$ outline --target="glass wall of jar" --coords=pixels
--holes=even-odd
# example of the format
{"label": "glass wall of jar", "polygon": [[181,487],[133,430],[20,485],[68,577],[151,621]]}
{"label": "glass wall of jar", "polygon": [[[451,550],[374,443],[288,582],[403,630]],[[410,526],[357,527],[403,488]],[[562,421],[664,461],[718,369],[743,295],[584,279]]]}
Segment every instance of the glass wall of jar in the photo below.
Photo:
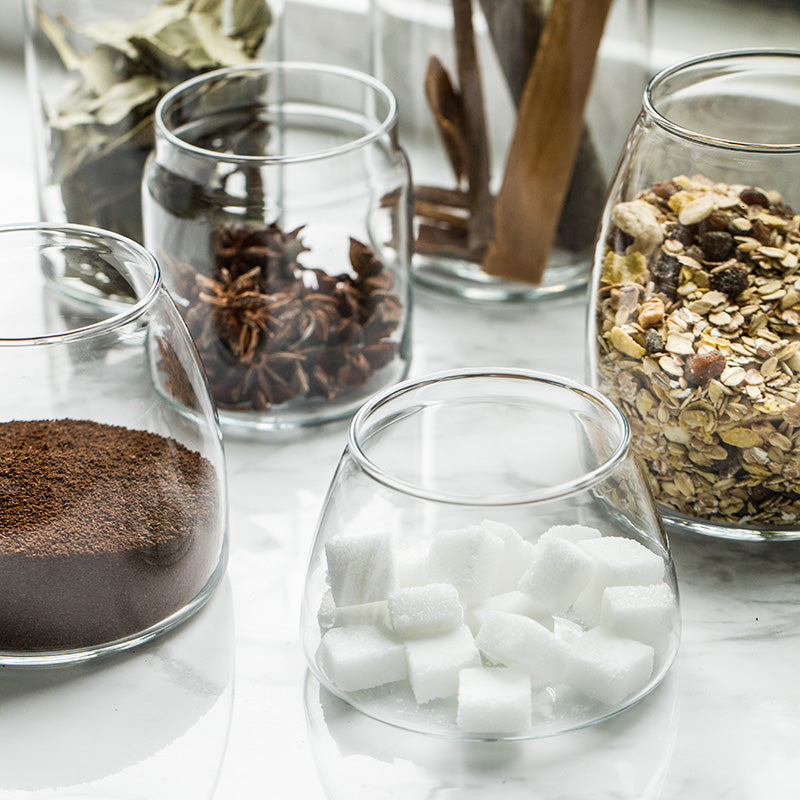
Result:
{"label": "glass wall of jar", "polygon": [[656,498],[668,523],[689,531],[742,539],[783,539],[799,537],[800,489],[800,272],[800,148],[800,55],[795,51],[738,51],[707,55],[666,69],[647,86],[643,109],[632,130],[609,195],[596,251],[589,323],[589,371],[591,379],[623,408],[631,423],[634,444],[646,468]]}
{"label": "glass wall of jar", "polygon": [[415,181],[415,276],[421,283],[469,299],[494,301],[544,298],[585,286],[591,269],[591,250],[603,206],[604,195],[624,139],[636,115],[648,72],[649,0],[605,0],[593,3],[469,0],[372,0],[374,73],[396,93],[400,110],[401,134],[408,150]]}
{"label": "glass wall of jar", "polygon": [[[202,605],[225,572],[227,509],[224,463],[219,426],[197,353],[178,311],[162,285],[157,263],[141,246],[110,233],[83,226],[36,226],[0,228],[0,273],[7,288],[0,299],[0,372],[5,389],[0,395],[0,577],[0,664],[42,664],[78,661],[139,644],[178,624]],[[117,315],[76,303],[63,290],[87,264],[102,265],[103,272],[126,285],[133,300]]]}
{"label": "glass wall of jar", "polygon": [[[140,187],[144,162],[153,144],[153,112],[165,90],[195,75],[229,65],[239,65],[261,57],[282,58],[280,28],[283,0],[102,0],[25,0],[26,30],[26,64],[34,125],[40,211],[42,220],[93,225],[142,242]],[[83,282],[72,288],[93,299],[113,298],[119,287],[108,285],[102,273],[96,275],[89,266]]]}
{"label": "glass wall of jar", "polygon": [[[365,714],[403,728],[462,739],[515,739],[550,735],[595,723],[637,701],[663,679],[678,649],[680,625],[676,579],[666,538],[650,492],[631,451],[627,422],[613,403],[588,388],[561,378],[525,371],[475,369],[444,372],[406,381],[369,399],[356,415],[320,516],[310,555],[301,618],[302,639],[310,669],[326,688]],[[635,631],[629,615],[648,622]]]}
{"label": "glass wall of jar", "polygon": [[409,169],[396,137],[396,103],[387,88],[368,75],[341,68],[311,64],[275,63],[217,71],[183,84],[166,95],[156,112],[156,148],[146,168],[144,194],[145,240],[162,264],[167,282],[197,344],[223,424],[229,430],[293,428],[351,415],[366,396],[406,375],[410,349],[410,298]]}

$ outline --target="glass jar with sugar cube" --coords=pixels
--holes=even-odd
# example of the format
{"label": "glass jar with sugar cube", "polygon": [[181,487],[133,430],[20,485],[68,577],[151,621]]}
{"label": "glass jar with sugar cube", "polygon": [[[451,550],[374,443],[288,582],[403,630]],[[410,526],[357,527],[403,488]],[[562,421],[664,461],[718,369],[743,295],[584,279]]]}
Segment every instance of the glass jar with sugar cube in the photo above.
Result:
{"label": "glass jar with sugar cube", "polygon": [[668,544],[649,490],[630,453],[628,424],[615,405],[591,389],[560,378],[527,371],[458,370],[407,381],[372,397],[357,413],[319,520],[308,567],[301,620],[303,644],[311,670],[325,687],[366,715],[407,729],[463,739],[515,739],[550,735],[598,722],[640,700],[663,679],[678,649],[680,622],[677,585]]}

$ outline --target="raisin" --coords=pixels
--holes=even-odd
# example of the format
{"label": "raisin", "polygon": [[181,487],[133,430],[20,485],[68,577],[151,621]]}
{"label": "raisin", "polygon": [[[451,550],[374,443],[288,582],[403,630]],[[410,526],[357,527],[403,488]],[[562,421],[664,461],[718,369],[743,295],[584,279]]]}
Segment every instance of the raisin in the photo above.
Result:
{"label": "raisin", "polygon": [[681,269],[681,264],[674,256],[666,254],[662,252],[653,263],[651,269],[656,287],[656,291],[664,293],[669,300],[674,300],[677,294]]}
{"label": "raisin", "polygon": [[706,217],[697,224],[697,230],[700,235],[704,234],[710,231],[729,231],[730,217],[728,213],[719,209],[713,209]]}
{"label": "raisin", "polygon": [[771,244],[773,236],[773,232],[771,228],[758,219],[752,220],[751,235],[763,245],[767,245]]}
{"label": "raisin", "polygon": [[672,195],[679,191],[679,187],[671,180],[659,181],[653,184],[652,190],[655,195],[663,200],[669,200]]}
{"label": "raisin", "polygon": [[713,272],[710,277],[710,285],[711,289],[725,293],[732,301],[748,286],[749,280],[749,271],[738,262],[717,272]]}
{"label": "raisin", "polygon": [[746,204],[750,206],[755,205],[761,206],[765,208],[769,208],[770,204],[768,199],[764,193],[757,189],[750,187],[742,190],[739,194],[740,199]]}
{"label": "raisin", "polygon": [[712,230],[699,235],[699,244],[702,249],[706,260],[714,262],[720,262],[724,261],[732,256],[735,249],[734,240],[730,233],[720,230]]}
{"label": "raisin", "polygon": [[684,374],[687,382],[693,385],[699,385],[707,383],[711,379],[719,376],[725,370],[726,362],[724,355],[715,349],[707,352],[696,354],[688,358],[685,364],[685,370]]}
{"label": "raisin", "polygon": [[669,233],[669,237],[678,241],[686,247],[690,246],[694,241],[696,230],[696,225],[684,225],[677,222]]}

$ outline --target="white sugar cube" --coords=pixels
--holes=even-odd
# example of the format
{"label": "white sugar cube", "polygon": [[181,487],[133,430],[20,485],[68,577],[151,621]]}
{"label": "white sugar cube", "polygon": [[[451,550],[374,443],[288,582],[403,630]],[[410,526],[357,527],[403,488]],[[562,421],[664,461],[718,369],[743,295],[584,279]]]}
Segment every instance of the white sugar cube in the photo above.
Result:
{"label": "white sugar cube", "polygon": [[318,612],[317,617],[321,630],[325,631],[333,627],[358,624],[374,624],[385,628],[389,628],[389,614],[387,601],[377,601],[370,603],[356,605],[337,607],[334,602],[332,593],[329,589],[323,596]]}
{"label": "white sugar cube", "polygon": [[631,538],[616,536],[607,536],[598,538],[581,540],[576,544],[594,560],[596,567],[596,576],[605,586],[620,585],[640,585],[657,583],[662,580],[664,572],[664,563],[658,555],[642,544]]}
{"label": "white sugar cube", "polygon": [[469,733],[489,735],[496,734],[523,734],[530,728],[532,707],[530,677],[525,671],[512,668],[478,668],[463,669],[459,675],[457,723],[461,730]]}
{"label": "white sugar cube", "polygon": [[550,538],[558,538],[567,540],[573,542],[577,542],[585,539],[598,538],[602,535],[600,530],[596,528],[579,524],[572,524],[570,525],[556,525],[552,526],[540,536],[540,540],[546,540]]}
{"label": "white sugar cube", "polygon": [[467,626],[463,625],[454,630],[434,636],[409,640],[405,644],[409,678],[416,701],[421,704],[437,698],[449,697],[456,694],[458,689],[458,674],[463,668],[480,666],[481,660],[472,634]]}
{"label": "white sugar cube", "polygon": [[504,544],[502,557],[499,565],[496,579],[492,591],[495,595],[516,589],[520,578],[531,562],[533,549],[533,544],[525,540],[512,526],[500,522],[486,519],[482,521],[481,525],[487,532],[500,538]]}
{"label": "white sugar cube", "polygon": [[422,542],[403,547],[396,547],[394,551],[395,586],[399,588],[409,586],[418,586],[428,583],[429,542]]}
{"label": "white sugar cube", "polygon": [[599,628],[593,628],[572,643],[571,653],[564,677],[566,683],[581,692],[608,705],[615,705],[644,687],[652,674],[654,654],[653,648],[640,642],[615,636]]}
{"label": "white sugar cube", "polygon": [[465,620],[476,635],[485,618],[486,613],[492,610],[503,611],[528,617],[533,619],[552,631],[554,627],[554,621],[552,613],[543,605],[535,601],[528,595],[518,590],[514,590],[502,594],[491,596],[483,603],[469,607],[465,611]]}
{"label": "white sugar cube", "polygon": [[350,692],[374,687],[404,679],[407,675],[405,653],[402,645],[374,626],[367,624],[332,628],[323,635],[317,655],[319,665],[331,681],[342,691]]}
{"label": "white sugar cube", "polygon": [[328,580],[336,607],[362,604],[386,599],[389,591],[394,588],[395,579],[392,549],[390,535],[384,532],[362,535],[340,535],[329,540],[325,546],[328,571]]}
{"label": "white sugar cube", "polygon": [[499,537],[489,533],[482,526],[474,525],[463,529],[447,530],[437,533],[431,543],[428,570],[429,581],[449,583],[455,586],[463,603],[467,604],[481,602],[489,596],[495,583],[503,555],[504,543]]}
{"label": "white sugar cube", "polygon": [[557,614],[563,614],[588,585],[595,572],[594,561],[577,543],[554,536],[538,541],[534,548],[532,563],[519,582],[519,589]]}
{"label": "white sugar cube", "polygon": [[488,611],[475,640],[479,650],[495,663],[522,668],[530,674],[533,685],[537,687],[557,682],[563,676],[570,648],[558,636],[539,623],[530,618],[502,611]]}
{"label": "white sugar cube", "polygon": [[618,586],[606,588],[603,594],[600,613],[600,626],[608,632],[621,637],[634,639],[654,647],[657,652],[662,652],[667,645],[673,630],[677,609],[674,595],[670,587],[665,583],[642,586]]}
{"label": "white sugar cube", "polygon": [[388,598],[388,611],[392,629],[399,636],[404,638],[444,632],[462,625],[464,621],[464,611],[455,587],[445,583],[436,583],[422,586],[406,587],[390,592]]}
{"label": "white sugar cube", "polygon": [[595,564],[594,576],[588,585],[574,603],[575,611],[587,626],[594,626],[598,624],[603,593],[606,587],[624,585],[647,585],[661,582],[664,574],[664,564],[659,556],[637,541],[624,537],[602,537],[578,541],[577,545],[593,559]]}

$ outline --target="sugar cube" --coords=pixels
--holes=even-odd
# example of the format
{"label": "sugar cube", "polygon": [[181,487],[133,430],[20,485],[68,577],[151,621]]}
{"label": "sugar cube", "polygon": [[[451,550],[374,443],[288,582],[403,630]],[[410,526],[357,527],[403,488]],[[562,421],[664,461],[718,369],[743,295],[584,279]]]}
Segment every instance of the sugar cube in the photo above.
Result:
{"label": "sugar cube", "polygon": [[574,610],[587,626],[594,626],[598,624],[603,593],[606,587],[621,585],[647,585],[661,582],[664,574],[664,564],[659,556],[640,543],[630,538],[615,536],[608,536],[578,541],[577,545],[593,559],[595,564],[595,572],[589,584],[574,602]]}
{"label": "sugar cube", "polygon": [[417,542],[402,547],[397,546],[394,551],[395,587],[418,586],[428,583],[429,543],[425,542]]}
{"label": "sugar cube", "polygon": [[491,596],[483,603],[469,607],[465,611],[465,620],[476,635],[484,620],[486,613],[491,610],[503,611],[528,617],[535,620],[550,630],[554,630],[554,621],[552,613],[543,605],[535,601],[528,595],[518,590],[514,590],[498,595]]}
{"label": "sugar cube", "polygon": [[323,635],[317,655],[319,665],[331,681],[341,690],[347,692],[362,690],[405,679],[407,675],[405,652],[402,645],[373,625],[352,625],[332,628]]}
{"label": "sugar cube", "polygon": [[553,525],[541,535],[540,540],[545,540],[551,538],[559,538],[574,542],[586,539],[594,538],[598,538],[602,535],[600,530],[596,528],[579,524],[572,524],[570,525]]}
{"label": "sugar cube", "polygon": [[575,543],[566,539],[553,536],[540,540],[534,547],[532,563],[519,582],[519,589],[557,614],[563,614],[586,587],[594,575],[595,567],[593,559]]}
{"label": "sugar cube", "polygon": [[519,580],[532,560],[533,544],[527,541],[510,525],[497,521],[487,519],[482,521],[481,525],[487,532],[500,538],[504,544],[502,557],[500,561],[496,578],[492,591],[495,594],[500,594],[517,588]]}
{"label": "sugar cube", "polygon": [[502,539],[490,533],[477,524],[466,528],[441,531],[435,535],[431,543],[428,570],[429,581],[450,583],[456,587],[462,603],[469,604],[483,601],[490,595],[495,582],[503,555],[504,544]]}
{"label": "sugar cube", "polygon": [[342,535],[331,538],[325,545],[328,571],[328,581],[336,607],[362,604],[386,599],[389,591],[394,588],[395,579],[392,549],[390,535],[384,531],[360,535]]}
{"label": "sugar cube", "polygon": [[674,595],[670,587],[665,583],[640,586],[616,586],[606,588],[603,594],[600,613],[600,625],[604,630],[621,637],[634,639],[654,647],[657,653],[664,650],[673,631],[677,609]]}
{"label": "sugar cube", "polygon": [[588,696],[609,705],[615,705],[644,687],[652,674],[654,655],[653,648],[640,642],[615,636],[599,628],[593,628],[572,643],[571,652],[564,677],[566,683]]}
{"label": "sugar cube", "polygon": [[458,692],[458,674],[463,668],[480,666],[481,660],[471,632],[465,624],[451,631],[428,637],[413,639],[404,642],[408,668],[408,674],[415,699],[421,704],[437,698],[450,697]]}
{"label": "sugar cube", "polygon": [[477,667],[464,669],[459,673],[457,723],[462,731],[477,734],[523,734],[530,728],[532,707],[530,677],[525,671],[513,668],[485,668]]}
{"label": "sugar cube", "polygon": [[551,631],[533,619],[515,614],[495,610],[487,612],[475,640],[479,650],[495,663],[522,668],[530,674],[533,685],[538,687],[556,682],[560,679],[566,666],[569,650],[567,644]]}
{"label": "sugar cube", "polygon": [[444,632],[462,625],[464,621],[464,611],[455,587],[445,583],[435,583],[422,586],[404,587],[390,592],[388,598],[388,611],[392,629],[401,638]]}
{"label": "sugar cube", "polygon": [[317,617],[320,628],[324,631],[334,627],[357,624],[374,624],[389,628],[389,615],[387,601],[377,601],[369,603],[348,606],[336,607],[332,593],[329,589],[323,596],[318,612]]}

